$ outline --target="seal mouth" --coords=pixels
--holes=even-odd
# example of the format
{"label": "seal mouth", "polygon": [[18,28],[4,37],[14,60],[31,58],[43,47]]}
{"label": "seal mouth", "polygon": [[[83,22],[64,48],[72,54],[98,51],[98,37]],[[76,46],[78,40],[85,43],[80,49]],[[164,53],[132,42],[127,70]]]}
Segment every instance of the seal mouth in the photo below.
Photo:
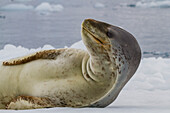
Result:
{"label": "seal mouth", "polygon": [[104,43],[92,33],[88,30],[86,29],[88,28],[82,27],[83,31],[84,30],[92,36],[95,41],[103,45],[104,45]]}

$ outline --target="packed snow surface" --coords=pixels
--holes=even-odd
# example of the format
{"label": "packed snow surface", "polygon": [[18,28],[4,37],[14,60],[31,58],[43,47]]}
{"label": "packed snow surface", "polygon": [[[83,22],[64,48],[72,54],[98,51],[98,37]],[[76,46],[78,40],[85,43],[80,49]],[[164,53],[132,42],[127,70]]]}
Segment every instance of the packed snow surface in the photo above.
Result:
{"label": "packed snow surface", "polygon": [[[170,64],[170,59],[162,58],[157,58],[151,57],[153,58],[143,58],[137,71],[130,81],[128,83],[123,89],[117,99],[117,100],[107,107],[105,108],[55,108],[45,109],[17,111],[9,110],[0,110],[0,113],[23,113],[21,112],[28,113],[41,113],[39,112],[48,113],[56,112],[65,113],[80,113],[78,112],[85,113],[90,112],[90,113],[109,112],[107,113],[113,112],[120,113],[118,112],[125,113],[142,113],[146,112],[151,113],[170,113],[170,68],[169,70]],[[0,50],[0,61],[6,60],[12,58],[25,55],[34,52],[42,50],[53,49],[55,48],[50,45],[45,45],[44,47],[35,49],[29,49],[19,46],[18,47],[9,44],[4,47],[4,49]],[[85,46],[84,46],[82,41],[81,41],[74,43],[71,47],[71,48],[84,49],[86,50]]]}

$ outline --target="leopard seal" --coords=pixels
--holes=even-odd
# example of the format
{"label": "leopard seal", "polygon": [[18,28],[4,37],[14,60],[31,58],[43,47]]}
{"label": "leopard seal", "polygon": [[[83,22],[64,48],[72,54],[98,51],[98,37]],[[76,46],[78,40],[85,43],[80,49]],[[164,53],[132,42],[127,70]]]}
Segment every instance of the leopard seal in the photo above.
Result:
{"label": "leopard seal", "polygon": [[87,49],[87,51],[72,48],[56,49],[41,51],[25,56],[5,61],[1,63],[0,68],[0,109],[34,109],[38,108],[61,107],[105,107],[114,101],[123,87],[133,75],[137,69],[141,59],[141,50],[138,43],[134,37],[128,32],[118,27],[102,22],[91,19],[85,19],[82,25],[82,32],[81,30],[82,39]]}

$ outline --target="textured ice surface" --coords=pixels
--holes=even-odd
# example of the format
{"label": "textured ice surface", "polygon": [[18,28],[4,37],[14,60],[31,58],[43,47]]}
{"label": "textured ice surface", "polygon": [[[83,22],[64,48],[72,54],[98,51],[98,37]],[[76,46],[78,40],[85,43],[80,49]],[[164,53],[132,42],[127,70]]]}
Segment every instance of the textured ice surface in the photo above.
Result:
{"label": "textured ice surface", "polygon": [[[170,59],[161,58],[157,58],[151,57],[153,58],[146,58],[142,59],[141,63],[136,73],[121,92],[116,101],[112,103],[112,104],[105,108],[80,108],[82,109],[75,108],[77,109],[69,108],[53,108],[49,109],[29,110],[25,110],[24,113],[37,113],[42,112],[49,113],[53,112],[68,113],[80,113],[78,112],[84,113],[88,112],[93,113],[106,112],[110,113],[111,112],[117,112],[134,113],[136,112],[141,113],[146,112],[153,113],[151,112],[158,113],[169,113],[170,111],[170,79]],[[25,55],[34,52],[42,50],[53,49],[55,48],[53,46],[47,45],[44,46],[36,49],[29,49],[19,46],[17,47],[9,44],[4,47],[4,49],[0,50],[0,61],[6,60],[7,59]],[[73,48],[82,49],[86,50],[85,46],[84,46],[82,41],[80,41],[75,43],[70,47]],[[16,111],[0,110],[0,113],[21,113],[24,111]]]}

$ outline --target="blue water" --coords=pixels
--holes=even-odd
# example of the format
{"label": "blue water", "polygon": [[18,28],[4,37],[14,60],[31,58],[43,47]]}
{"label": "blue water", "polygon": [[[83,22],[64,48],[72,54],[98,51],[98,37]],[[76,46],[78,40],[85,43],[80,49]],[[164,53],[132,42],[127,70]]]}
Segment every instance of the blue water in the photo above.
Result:
{"label": "blue water", "polygon": [[[41,47],[46,44],[49,44],[57,48],[60,48],[65,46],[69,46],[78,41],[81,40],[80,30],[81,26],[81,22],[86,18],[92,18],[110,23],[114,25],[120,26],[130,32],[135,36],[139,43],[142,49],[143,53],[143,57],[152,57],[150,56],[159,57],[170,57],[170,8],[165,5],[165,6],[159,3],[158,6],[154,7],[145,6],[145,4],[139,7],[135,4],[139,2],[146,3],[146,0],[91,0],[27,0],[27,2],[22,2],[15,0],[0,0],[0,50],[7,44],[12,44],[16,46],[20,45],[29,48],[36,48]],[[64,6],[64,10],[60,12],[49,12],[45,14],[40,13],[34,10],[2,10],[1,8],[6,5],[16,3],[21,3],[27,5],[31,5],[35,7],[43,2],[48,2],[51,4],[60,4]],[[102,3],[105,7],[97,7],[95,3]],[[156,2],[156,0],[149,0],[149,4],[147,0],[148,5],[152,2]],[[159,4],[162,6],[159,8]],[[163,1],[169,1],[165,0]]]}

